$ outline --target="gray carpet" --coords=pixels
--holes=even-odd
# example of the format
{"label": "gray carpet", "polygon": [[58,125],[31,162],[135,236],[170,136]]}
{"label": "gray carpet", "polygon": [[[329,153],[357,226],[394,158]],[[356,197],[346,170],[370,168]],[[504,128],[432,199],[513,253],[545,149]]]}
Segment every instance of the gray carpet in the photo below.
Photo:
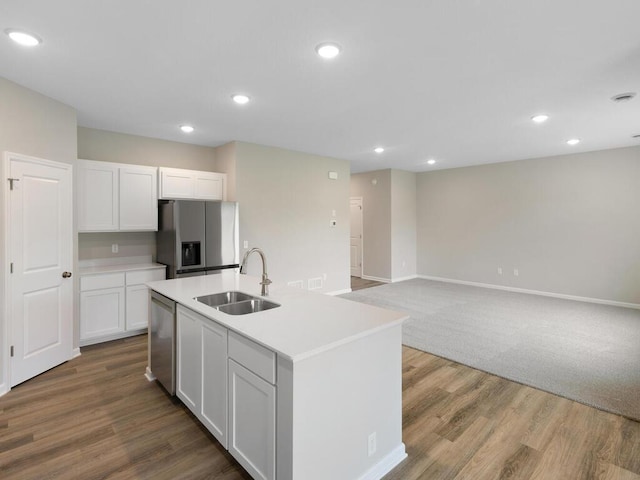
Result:
{"label": "gray carpet", "polygon": [[419,279],[415,279],[352,292],[341,297],[403,312],[410,315],[403,328],[403,344],[515,381],[532,386],[579,402],[640,421],[640,310],[596,304]]}

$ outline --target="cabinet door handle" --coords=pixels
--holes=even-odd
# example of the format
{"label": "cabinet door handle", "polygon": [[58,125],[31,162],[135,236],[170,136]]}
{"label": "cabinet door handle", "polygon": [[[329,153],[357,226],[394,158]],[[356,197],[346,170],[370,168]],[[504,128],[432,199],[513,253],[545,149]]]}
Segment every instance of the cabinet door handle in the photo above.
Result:
{"label": "cabinet door handle", "polygon": [[62,273],[62,277],[65,278],[69,278],[73,275],[71,274],[73,273],[66,271]]}

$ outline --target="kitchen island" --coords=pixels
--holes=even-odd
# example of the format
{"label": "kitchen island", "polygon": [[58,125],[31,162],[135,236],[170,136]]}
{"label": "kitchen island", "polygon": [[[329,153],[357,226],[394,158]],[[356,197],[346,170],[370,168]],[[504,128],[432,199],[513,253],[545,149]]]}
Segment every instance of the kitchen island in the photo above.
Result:
{"label": "kitchen island", "polygon": [[267,299],[280,305],[276,308],[244,315],[228,315],[193,298],[232,290],[260,296],[260,279],[228,271],[221,274],[153,282],[147,284],[151,289],[177,302],[177,395],[205,426],[254,478],[287,480],[340,479],[379,479],[406,457],[402,436],[401,365],[401,326],[407,315],[355,302],[274,284]]}

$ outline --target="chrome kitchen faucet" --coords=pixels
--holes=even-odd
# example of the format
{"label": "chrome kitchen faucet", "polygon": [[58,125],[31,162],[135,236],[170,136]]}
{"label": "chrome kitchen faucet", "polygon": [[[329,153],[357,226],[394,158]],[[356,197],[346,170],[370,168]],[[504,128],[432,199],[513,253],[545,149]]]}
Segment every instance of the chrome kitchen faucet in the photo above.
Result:
{"label": "chrome kitchen faucet", "polygon": [[245,274],[246,264],[249,257],[252,253],[257,252],[261,256],[263,269],[262,278],[260,285],[262,286],[261,293],[262,296],[268,296],[268,286],[273,282],[268,278],[267,271],[266,262],[266,258],[264,253],[261,249],[256,247],[246,252],[243,258],[240,269],[240,274]]}

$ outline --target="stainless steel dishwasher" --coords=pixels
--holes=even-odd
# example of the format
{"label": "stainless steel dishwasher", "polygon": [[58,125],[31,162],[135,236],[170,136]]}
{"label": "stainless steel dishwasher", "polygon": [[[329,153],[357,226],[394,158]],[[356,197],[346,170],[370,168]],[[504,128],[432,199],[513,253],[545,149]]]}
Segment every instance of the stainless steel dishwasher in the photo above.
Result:
{"label": "stainless steel dishwasher", "polygon": [[152,373],[158,381],[171,395],[175,395],[176,350],[175,352],[176,338],[176,303],[172,300],[152,290],[151,292],[150,339],[149,343],[150,353],[150,368]]}

